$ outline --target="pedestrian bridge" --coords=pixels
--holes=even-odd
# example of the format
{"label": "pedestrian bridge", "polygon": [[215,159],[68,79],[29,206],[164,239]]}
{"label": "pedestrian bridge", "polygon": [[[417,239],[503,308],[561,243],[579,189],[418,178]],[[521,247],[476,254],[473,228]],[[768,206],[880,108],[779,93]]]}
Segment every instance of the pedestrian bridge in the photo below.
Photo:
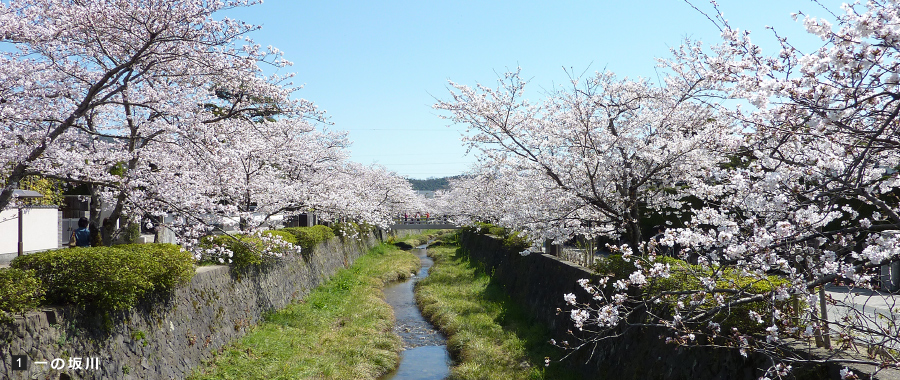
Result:
{"label": "pedestrian bridge", "polygon": [[400,219],[395,219],[393,225],[391,225],[391,229],[395,230],[410,229],[424,230],[425,229],[459,229],[460,227],[451,223],[447,218],[423,218],[418,220],[411,218],[406,220]]}

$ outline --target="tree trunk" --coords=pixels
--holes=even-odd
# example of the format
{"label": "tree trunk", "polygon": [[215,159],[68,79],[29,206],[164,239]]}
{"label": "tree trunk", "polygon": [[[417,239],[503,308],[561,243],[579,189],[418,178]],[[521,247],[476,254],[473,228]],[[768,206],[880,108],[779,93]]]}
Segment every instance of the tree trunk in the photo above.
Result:
{"label": "tree trunk", "polygon": [[[103,243],[106,246],[110,246],[114,240],[119,231],[127,225],[121,218],[124,203],[127,197],[125,191],[121,190],[117,198],[116,205],[109,217],[105,221],[102,231]],[[121,227],[115,228],[117,223]]]}
{"label": "tree trunk", "polygon": [[641,252],[642,234],[639,220],[629,217],[625,223],[626,237],[625,235],[626,243],[631,249],[633,255],[641,255],[645,252]]}
{"label": "tree trunk", "polygon": [[100,203],[100,199],[98,185],[94,184],[90,184],[90,201],[89,218],[90,222],[95,224],[98,228],[102,224],[100,218],[102,207]]}

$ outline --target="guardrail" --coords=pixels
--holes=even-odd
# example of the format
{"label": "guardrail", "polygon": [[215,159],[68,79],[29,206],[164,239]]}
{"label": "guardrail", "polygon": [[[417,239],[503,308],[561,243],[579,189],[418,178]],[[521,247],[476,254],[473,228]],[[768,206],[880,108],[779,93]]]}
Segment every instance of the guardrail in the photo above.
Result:
{"label": "guardrail", "polygon": [[458,229],[458,226],[449,221],[449,218],[445,217],[441,217],[417,218],[411,217],[407,219],[400,218],[394,220],[394,224],[390,227],[393,229]]}

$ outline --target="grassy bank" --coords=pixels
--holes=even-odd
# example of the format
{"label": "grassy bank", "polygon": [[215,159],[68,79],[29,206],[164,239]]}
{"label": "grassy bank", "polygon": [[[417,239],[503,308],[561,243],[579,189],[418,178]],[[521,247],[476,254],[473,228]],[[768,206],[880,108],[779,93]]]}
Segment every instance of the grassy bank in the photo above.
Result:
{"label": "grassy bank", "polygon": [[373,379],[395,368],[398,364],[401,341],[392,331],[393,315],[391,308],[383,299],[381,288],[389,282],[405,279],[419,268],[419,260],[414,255],[387,244],[381,244],[359,259],[348,269],[341,270],[327,283],[317,288],[302,301],[265,317],[265,322],[257,326],[244,337],[230,346],[189,379]]}
{"label": "grassy bank", "polygon": [[449,336],[448,347],[457,363],[451,370],[451,379],[568,379],[573,378],[555,363],[545,368],[544,361],[545,357],[559,358],[562,352],[548,343],[550,338],[545,329],[529,320],[528,315],[510,299],[499,285],[491,284],[490,278],[478,266],[456,251],[458,247],[451,245],[443,245],[428,249],[435,262],[428,277],[417,283],[416,297],[424,315]]}
{"label": "grassy bank", "polygon": [[388,242],[393,243],[397,242],[403,249],[411,249],[427,243],[431,241],[447,235],[453,232],[453,230],[446,230],[431,229],[427,230],[424,230],[419,234],[397,239],[393,238]]}

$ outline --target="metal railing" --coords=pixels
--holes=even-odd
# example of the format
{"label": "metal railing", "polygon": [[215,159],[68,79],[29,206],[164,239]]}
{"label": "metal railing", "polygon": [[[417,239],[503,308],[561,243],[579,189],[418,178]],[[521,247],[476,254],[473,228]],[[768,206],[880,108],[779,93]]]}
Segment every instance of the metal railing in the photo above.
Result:
{"label": "metal railing", "polygon": [[394,218],[394,225],[425,225],[442,224],[440,225],[452,224],[448,217],[442,216],[436,217],[418,217],[420,218],[412,217],[404,218],[402,217],[398,218]]}

